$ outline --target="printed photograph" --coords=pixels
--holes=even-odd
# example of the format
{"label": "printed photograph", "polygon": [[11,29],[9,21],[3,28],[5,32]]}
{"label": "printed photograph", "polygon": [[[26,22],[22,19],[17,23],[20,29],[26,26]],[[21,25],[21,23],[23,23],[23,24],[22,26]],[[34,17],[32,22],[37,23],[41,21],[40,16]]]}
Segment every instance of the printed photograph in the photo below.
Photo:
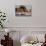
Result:
{"label": "printed photograph", "polygon": [[15,16],[32,16],[32,4],[31,6],[29,5],[16,5],[15,10]]}

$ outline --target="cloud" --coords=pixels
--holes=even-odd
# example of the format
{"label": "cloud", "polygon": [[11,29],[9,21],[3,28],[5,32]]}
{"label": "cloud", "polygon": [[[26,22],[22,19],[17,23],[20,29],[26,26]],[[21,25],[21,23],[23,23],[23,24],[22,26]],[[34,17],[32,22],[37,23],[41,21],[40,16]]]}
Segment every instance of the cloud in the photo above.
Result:
{"label": "cloud", "polygon": [[25,5],[30,5],[31,4],[31,0],[16,0],[16,4],[18,5],[22,5],[20,4]]}

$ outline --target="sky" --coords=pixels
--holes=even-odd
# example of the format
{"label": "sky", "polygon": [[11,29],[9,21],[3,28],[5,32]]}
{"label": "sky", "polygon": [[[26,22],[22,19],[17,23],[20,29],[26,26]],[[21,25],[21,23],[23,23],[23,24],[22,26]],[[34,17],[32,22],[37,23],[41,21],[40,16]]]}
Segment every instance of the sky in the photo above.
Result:
{"label": "sky", "polygon": [[16,5],[24,5],[28,8],[32,8],[31,0],[16,0]]}
{"label": "sky", "polygon": [[22,5],[20,4],[25,5],[31,5],[31,0],[16,0],[16,4],[18,5]]}

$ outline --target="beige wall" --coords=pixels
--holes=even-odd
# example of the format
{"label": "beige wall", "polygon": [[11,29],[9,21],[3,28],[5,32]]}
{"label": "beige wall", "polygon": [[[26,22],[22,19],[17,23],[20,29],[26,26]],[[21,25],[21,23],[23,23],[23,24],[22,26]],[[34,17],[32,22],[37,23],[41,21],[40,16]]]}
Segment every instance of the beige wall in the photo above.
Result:
{"label": "beige wall", "polygon": [[[19,3],[24,4],[23,2],[27,2],[27,0],[23,1],[24,0],[16,0],[18,1],[14,0],[0,0],[0,9],[2,9],[6,11],[6,16],[7,14],[8,21],[6,25],[8,27],[46,27],[46,7],[45,3],[46,5],[46,0],[30,0],[28,1],[32,3],[32,17],[16,17],[15,14],[15,5],[17,4],[21,4]],[[21,1],[21,2],[20,3],[20,1]]]}
{"label": "beige wall", "polygon": [[[15,6],[16,4],[20,4],[20,1],[21,1],[21,4],[26,4],[22,2],[27,2],[27,0],[23,1],[24,0],[17,0],[18,1],[14,0],[0,0],[0,9],[4,9],[2,10],[5,11],[7,16],[7,23],[5,23],[6,25],[4,26],[9,27],[7,28],[12,30],[10,31],[20,31],[20,37],[21,37],[21,35],[27,34],[29,32],[30,33],[32,31],[38,31],[38,32],[41,31],[45,31],[44,33],[46,33],[46,5],[46,0],[34,0],[29,0],[29,3],[31,1],[32,5],[32,17],[28,16],[30,17],[16,17],[15,14]],[[17,32],[15,35],[17,38],[15,40],[17,39],[18,41],[17,37],[18,39],[19,35],[18,37],[19,33],[17,36]],[[18,27],[18,28],[14,28],[16,27]],[[18,44],[20,45],[19,42]],[[13,28],[11,28],[12,26]],[[15,43],[15,41],[13,42]],[[20,27],[21,28],[19,28],[19,27]],[[23,31],[24,31],[24,32],[23,33]],[[25,31],[26,31],[26,32],[25,33]],[[2,36],[1,35],[1,37],[2,37]],[[16,45],[17,45],[17,44],[16,43]],[[37,32],[36,32],[36,33],[37,33]]]}

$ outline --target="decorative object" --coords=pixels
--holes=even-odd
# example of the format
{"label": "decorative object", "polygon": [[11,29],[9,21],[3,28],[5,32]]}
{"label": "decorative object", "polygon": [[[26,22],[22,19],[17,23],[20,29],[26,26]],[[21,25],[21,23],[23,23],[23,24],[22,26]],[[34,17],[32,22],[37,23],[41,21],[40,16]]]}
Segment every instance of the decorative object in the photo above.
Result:
{"label": "decorative object", "polygon": [[10,31],[9,29],[5,29],[5,31],[8,35]]}
{"label": "decorative object", "polygon": [[42,46],[46,46],[46,33],[45,35],[45,41],[42,45]]}
{"label": "decorative object", "polygon": [[4,35],[5,39],[6,40],[1,39],[1,44],[4,46],[13,46],[13,40],[10,36],[9,38],[9,33],[6,34],[8,35]]}
{"label": "decorative object", "polygon": [[5,40],[1,39],[1,44],[4,46],[13,46],[13,40],[9,35],[10,35],[9,32],[10,32],[9,29],[5,29],[5,32],[8,34],[3,36],[5,37]]}
{"label": "decorative object", "polygon": [[31,6],[29,5],[16,5],[15,12],[17,17],[18,16],[32,16],[32,4]]}
{"label": "decorative object", "polygon": [[6,15],[4,14],[7,14],[1,11],[0,12],[0,27],[3,28],[4,27],[4,23],[6,19]]}
{"label": "decorative object", "polygon": [[9,29],[5,29],[5,32],[8,33],[10,32]]}

